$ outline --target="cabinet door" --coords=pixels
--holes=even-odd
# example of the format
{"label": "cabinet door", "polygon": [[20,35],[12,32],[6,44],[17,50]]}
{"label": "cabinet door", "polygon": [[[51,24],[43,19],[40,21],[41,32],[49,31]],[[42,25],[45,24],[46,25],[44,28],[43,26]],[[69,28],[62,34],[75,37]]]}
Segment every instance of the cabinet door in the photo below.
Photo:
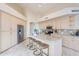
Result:
{"label": "cabinet door", "polygon": [[65,47],[63,47],[63,55],[66,56],[79,56],[79,52],[73,50]]}
{"label": "cabinet door", "polygon": [[57,21],[53,20],[52,25],[53,25],[53,29],[56,29],[56,22]]}
{"label": "cabinet door", "polygon": [[58,29],[60,29],[60,20],[56,20],[55,24],[55,28]]}
{"label": "cabinet door", "polygon": [[15,45],[16,43],[17,45],[17,32],[12,32],[11,35],[12,33],[11,40],[11,46]]}
{"label": "cabinet door", "polygon": [[17,44],[17,23],[15,18],[14,17],[11,21],[11,46],[12,46],[16,44]]}
{"label": "cabinet door", "polygon": [[75,18],[73,25],[73,29],[79,29],[79,15],[75,16],[74,20]]}
{"label": "cabinet door", "polygon": [[10,21],[5,19],[6,20],[2,19],[1,22],[1,31],[10,31],[10,25],[11,27]]}
{"label": "cabinet door", "polygon": [[[10,31],[11,27],[10,29],[11,23],[11,22],[9,18],[6,14],[2,14],[1,21],[1,31]],[[5,17],[4,18],[4,16],[5,16]]]}
{"label": "cabinet door", "polygon": [[57,29],[60,29],[60,21],[58,19],[57,24]]}
{"label": "cabinet door", "polygon": [[66,20],[61,20],[60,25],[61,29],[69,29],[69,19],[64,19]]}
{"label": "cabinet door", "polygon": [[11,47],[11,36],[10,32],[1,32],[1,51],[3,51]]}
{"label": "cabinet door", "polygon": [[11,22],[11,31],[13,32],[17,32],[17,24],[16,20],[12,19]]}
{"label": "cabinet door", "polygon": [[63,45],[65,46],[73,49],[79,51],[79,42],[78,38],[67,38],[63,39]]}

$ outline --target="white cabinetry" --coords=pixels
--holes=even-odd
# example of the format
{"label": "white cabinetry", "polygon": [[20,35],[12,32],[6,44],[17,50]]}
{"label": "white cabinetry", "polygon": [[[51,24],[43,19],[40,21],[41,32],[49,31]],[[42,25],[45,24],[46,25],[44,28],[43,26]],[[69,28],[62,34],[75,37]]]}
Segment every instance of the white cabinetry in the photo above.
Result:
{"label": "white cabinetry", "polygon": [[79,56],[79,52],[73,50],[65,47],[63,47],[63,55],[66,56]]}
{"label": "white cabinetry", "polygon": [[79,51],[79,42],[78,38],[65,38],[67,39],[63,39],[63,45],[76,50]]}
{"label": "white cabinetry", "polygon": [[[53,19],[52,23],[54,24],[52,24],[55,29],[79,29],[79,15],[71,15],[69,16],[65,16],[59,17],[55,19]],[[54,22],[54,20],[55,20],[55,21]]]}
{"label": "white cabinetry", "polygon": [[17,23],[16,22],[12,20],[11,23],[11,46],[15,45],[17,42]]}
{"label": "white cabinetry", "polygon": [[[0,16],[0,52],[4,51],[5,50],[11,47],[14,45],[17,44],[17,24],[20,24],[21,25],[21,22],[24,24],[24,21],[23,22],[19,20],[20,19],[6,13],[2,12],[0,14],[2,15]],[[18,20],[19,20],[19,21]]]}
{"label": "white cabinetry", "polygon": [[69,29],[69,16],[62,16],[64,17],[59,17],[55,19],[53,19],[52,24],[53,22],[52,26],[53,25],[55,29]]}
{"label": "white cabinetry", "polygon": [[63,44],[64,48],[63,49],[63,53],[66,55],[79,55],[79,42],[78,37],[67,37],[63,38]]}
{"label": "white cabinetry", "polygon": [[10,47],[11,47],[11,43],[10,40],[11,42],[10,32],[1,32],[1,43],[0,41],[1,45],[1,51],[3,51]]}
{"label": "white cabinetry", "polygon": [[60,28],[63,29],[69,29],[69,18],[67,16],[67,18],[60,20]]}
{"label": "white cabinetry", "polygon": [[1,46],[0,44],[1,51],[3,51],[9,48],[10,46],[11,48],[11,41],[10,43],[11,39],[11,30],[10,26],[11,28],[11,23],[9,19],[5,14],[1,12],[1,14],[0,21],[1,19],[0,26],[1,24],[0,28],[1,30],[0,35],[1,33],[0,37],[1,35],[0,40]]}
{"label": "white cabinetry", "polygon": [[66,22],[60,23],[63,25],[60,27],[64,27],[62,26],[67,27],[64,29],[79,29],[79,15],[72,15],[67,17],[69,18],[64,20]]}
{"label": "white cabinetry", "polygon": [[74,29],[79,29],[79,15],[76,15],[74,18],[73,24],[72,27]]}

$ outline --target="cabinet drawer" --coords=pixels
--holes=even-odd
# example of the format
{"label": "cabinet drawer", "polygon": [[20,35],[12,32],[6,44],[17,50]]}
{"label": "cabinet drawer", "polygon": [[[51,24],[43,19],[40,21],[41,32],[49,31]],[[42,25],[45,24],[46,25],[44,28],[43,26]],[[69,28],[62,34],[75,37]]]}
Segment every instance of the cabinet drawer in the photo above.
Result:
{"label": "cabinet drawer", "polygon": [[11,47],[11,41],[10,32],[1,32],[1,51],[3,51]]}
{"label": "cabinet drawer", "polygon": [[79,51],[79,40],[75,38],[73,39],[64,39],[63,42],[64,47],[65,46],[76,50]]}
{"label": "cabinet drawer", "polygon": [[65,47],[63,47],[63,51],[62,51],[64,56],[79,56],[79,52],[73,50]]}

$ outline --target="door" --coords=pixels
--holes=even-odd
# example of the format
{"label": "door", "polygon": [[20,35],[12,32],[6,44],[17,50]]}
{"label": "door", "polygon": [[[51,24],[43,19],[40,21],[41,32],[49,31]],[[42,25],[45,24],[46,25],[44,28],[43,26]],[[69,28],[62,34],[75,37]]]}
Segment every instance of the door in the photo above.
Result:
{"label": "door", "polygon": [[17,33],[18,31],[17,35],[18,39],[18,43],[22,42],[23,40],[24,42],[24,26],[22,25],[17,25]]}

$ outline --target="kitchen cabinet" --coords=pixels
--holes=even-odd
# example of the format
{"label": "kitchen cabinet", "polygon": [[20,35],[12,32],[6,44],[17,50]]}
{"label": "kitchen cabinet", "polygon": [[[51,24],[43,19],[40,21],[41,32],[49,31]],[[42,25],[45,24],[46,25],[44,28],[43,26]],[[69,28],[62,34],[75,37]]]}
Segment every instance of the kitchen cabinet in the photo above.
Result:
{"label": "kitchen cabinet", "polygon": [[17,44],[17,33],[16,32],[12,32],[11,35],[11,46],[12,46]]}
{"label": "kitchen cabinet", "polygon": [[11,48],[11,42],[10,41],[11,37],[10,36],[10,32],[1,32],[1,43],[0,41],[1,45],[0,48],[1,46],[1,51],[3,51],[9,48],[10,46]]}
{"label": "kitchen cabinet", "polygon": [[66,18],[64,21],[64,19],[60,21],[60,29],[69,29],[69,18]]}
{"label": "kitchen cabinet", "polygon": [[72,15],[67,17],[69,18],[63,21],[66,21],[60,24],[65,24],[60,27],[64,27],[62,26],[67,27],[64,29],[79,29],[79,15]]}
{"label": "kitchen cabinet", "polygon": [[74,37],[76,38],[72,37],[74,38],[71,38],[67,37],[69,38],[64,38],[63,41],[63,45],[65,46],[73,49],[79,51],[79,42],[78,38]]}
{"label": "kitchen cabinet", "polygon": [[69,29],[69,16],[62,16],[64,17],[60,17],[53,19],[53,22],[51,19],[52,23],[51,25],[56,29]]}
{"label": "kitchen cabinet", "polygon": [[79,55],[79,39],[78,41],[79,38],[78,37],[74,37],[70,36],[72,37],[68,36],[70,37],[64,37],[63,40],[63,54],[67,55],[71,56],[69,55],[75,55],[73,56],[78,55]]}
{"label": "kitchen cabinet", "polygon": [[79,15],[72,15],[68,16],[65,16],[59,17],[55,19],[53,19],[53,22],[51,19],[52,24],[51,25],[56,29],[79,29]]}
{"label": "kitchen cabinet", "polygon": [[60,29],[60,22],[57,18],[50,21],[51,23],[52,21],[51,25],[51,27],[52,25],[54,29]]}
{"label": "kitchen cabinet", "polygon": [[[11,27],[10,29],[11,23],[9,19],[7,19],[7,16],[3,14],[1,17],[2,21],[1,19],[1,31],[10,31]],[[5,16],[5,17],[4,18],[4,16]]]}
{"label": "kitchen cabinet", "polygon": [[1,35],[0,40],[0,44],[1,52],[9,48],[10,46],[11,48],[11,41],[10,43],[11,37],[11,22],[8,16],[8,15],[5,14],[1,12],[0,15],[1,13],[0,20],[1,22],[0,23],[1,27],[0,25],[0,37]]}
{"label": "kitchen cabinet", "polygon": [[15,45],[16,43],[17,45],[17,22],[15,20],[11,20],[11,46]]}
{"label": "kitchen cabinet", "polygon": [[71,20],[73,20],[72,23],[72,29],[79,29],[79,15],[75,15],[73,19]]}
{"label": "kitchen cabinet", "polygon": [[24,22],[26,21],[23,21],[20,19],[16,17],[11,15],[4,12],[1,12],[0,15],[1,15],[0,18],[0,52],[1,52],[17,44],[17,25],[19,24],[20,25],[24,25],[24,27],[26,23]]}
{"label": "kitchen cabinet", "polygon": [[63,47],[62,51],[63,49],[62,53],[63,51],[63,56],[79,56],[79,52],[73,50],[69,48]]}
{"label": "kitchen cabinet", "polygon": [[53,29],[56,29],[56,26],[55,28],[56,24],[56,21],[54,19],[52,22]]}
{"label": "kitchen cabinet", "polygon": [[58,20],[57,19],[55,25],[56,23],[55,27],[56,26],[55,28],[58,29],[60,29],[60,21]]}
{"label": "kitchen cabinet", "polygon": [[40,27],[44,28],[49,25],[52,26],[53,26],[54,29],[79,29],[79,15],[65,15],[67,16],[63,16],[59,17],[49,20],[41,22],[38,23],[41,25]]}

